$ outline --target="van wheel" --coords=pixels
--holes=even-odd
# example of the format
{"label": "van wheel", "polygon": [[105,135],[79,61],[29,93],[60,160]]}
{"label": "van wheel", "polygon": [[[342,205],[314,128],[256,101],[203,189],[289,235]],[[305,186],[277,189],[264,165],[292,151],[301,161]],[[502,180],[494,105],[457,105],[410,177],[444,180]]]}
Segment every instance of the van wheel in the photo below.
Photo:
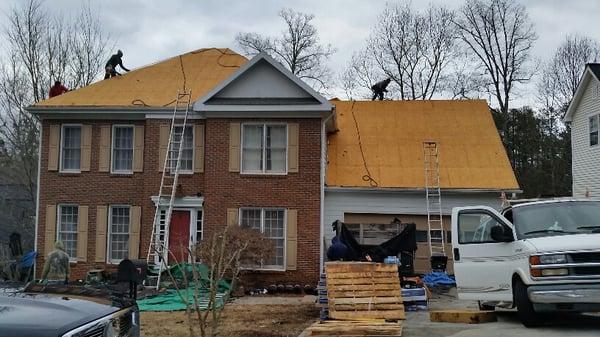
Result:
{"label": "van wheel", "polygon": [[518,316],[524,326],[529,327],[537,327],[542,325],[543,321],[540,314],[536,313],[533,307],[532,302],[528,299],[527,287],[520,279],[516,279],[514,286],[514,295],[515,301],[517,308]]}
{"label": "van wheel", "polygon": [[486,303],[482,301],[478,301],[478,304],[479,310],[484,311],[494,311],[495,309],[495,305],[484,304]]}

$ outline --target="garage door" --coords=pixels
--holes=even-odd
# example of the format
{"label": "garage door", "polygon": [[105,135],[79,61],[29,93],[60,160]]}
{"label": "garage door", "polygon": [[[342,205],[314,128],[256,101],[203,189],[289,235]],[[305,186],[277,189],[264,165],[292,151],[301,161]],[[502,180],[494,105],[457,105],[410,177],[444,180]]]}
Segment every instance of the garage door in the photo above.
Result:
{"label": "garage door", "polygon": [[[399,229],[397,225],[391,223],[394,218],[400,219],[404,223],[416,223],[417,249],[415,261],[415,272],[420,273],[426,273],[430,271],[430,256],[427,241],[427,215],[387,214],[364,213],[344,213],[344,221],[359,243],[367,245],[378,245],[397,235]],[[452,253],[450,229],[450,216],[444,216],[443,219],[446,241],[445,249],[449,259],[448,264],[448,273],[453,273]],[[439,235],[437,232],[432,235]]]}

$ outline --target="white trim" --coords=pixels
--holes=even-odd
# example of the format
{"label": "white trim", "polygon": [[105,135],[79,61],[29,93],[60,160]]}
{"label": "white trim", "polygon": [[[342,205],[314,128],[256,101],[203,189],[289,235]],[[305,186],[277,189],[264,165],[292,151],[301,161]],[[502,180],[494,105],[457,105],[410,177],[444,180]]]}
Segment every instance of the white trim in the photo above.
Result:
{"label": "white trim", "polygon": [[[253,267],[243,268],[248,270],[267,271],[286,271],[287,263],[287,224],[288,212],[287,208],[283,207],[242,207],[238,209],[238,225],[241,226],[242,218],[242,210],[260,210],[260,233],[264,235],[264,228],[265,212],[266,210],[283,211],[284,215],[283,222],[283,238],[284,242],[283,249],[283,264],[281,267],[274,265],[263,265],[262,263],[260,267]],[[271,239],[266,237],[265,238],[269,240]]]}
{"label": "white trim", "polygon": [[[185,196],[187,197],[175,198],[174,201],[174,207],[179,208],[202,208],[203,206],[204,199],[203,197],[199,197]],[[156,206],[159,200],[158,196],[151,196],[150,198],[154,204],[154,206]]]}
{"label": "white trim", "polygon": [[[107,223],[107,234],[106,263],[109,264],[119,264],[123,259],[111,259],[112,256],[110,247],[112,240],[112,215],[113,207],[120,207],[125,208],[125,207],[129,208],[129,226],[128,235],[130,235],[131,229],[131,210],[132,206],[124,204],[111,204],[107,207],[109,208]],[[129,245],[127,245],[128,253],[129,256]],[[128,237],[128,242],[132,238]]]}
{"label": "white trim", "polygon": [[[77,248],[79,240],[80,239],[78,235],[79,227],[78,229],[79,223],[79,210],[80,206],[77,204],[66,203],[62,204],[56,204],[57,209],[56,214],[56,233],[55,241],[59,241],[61,229],[62,222],[61,221],[62,211],[62,207],[73,207],[77,208],[77,218],[76,225],[78,230],[74,232],[77,234],[77,238],[75,242],[76,244],[76,252],[75,256],[69,255],[69,262],[76,263],[77,261]],[[64,247],[64,242],[60,241],[63,243]]]}
{"label": "white trim", "polygon": [[[38,229],[39,223],[40,201],[40,190],[41,168],[42,144],[43,138],[42,134],[43,130],[43,126],[39,128],[38,151],[38,168],[37,183],[36,190],[37,188],[36,197],[36,204],[35,223],[35,227],[34,231],[35,235],[34,240],[34,251],[38,252]],[[36,273],[36,262],[33,265],[33,274],[34,280]]]}
{"label": "white trim", "polygon": [[577,86],[577,88],[564,116],[563,117],[563,121],[568,123],[573,121],[573,117],[576,109],[579,103],[590,80],[592,78],[596,79],[596,81],[600,81],[596,76],[591,70],[587,64],[580,80]]}
{"label": "white trim", "polygon": [[[240,156],[240,175],[265,175],[269,176],[286,175],[288,174],[288,170],[289,162],[288,164],[289,150],[289,127],[288,123],[282,122],[242,122],[241,125]],[[283,172],[266,172],[266,140],[267,134],[266,130],[267,126],[284,126],[286,135],[285,154],[285,168]],[[251,125],[262,126],[262,145],[261,149],[262,165],[262,171],[250,171],[244,172],[243,162],[244,140],[244,126]]]}
{"label": "white trim", "polygon": [[[233,74],[216,86],[193,104],[193,111],[225,110],[232,109],[239,110],[240,107],[224,105],[215,106],[204,104],[209,100],[230,84],[240,77],[260,61],[264,60],[314,98],[319,102],[319,104],[307,105],[287,105],[288,109],[294,110],[305,109],[311,109],[314,111],[330,111],[332,107],[331,103],[325,98],[284,67],[265,52],[261,52],[236,70]],[[277,109],[280,111],[286,110],[286,105],[279,105],[277,106],[264,106],[273,109]],[[261,106],[261,111],[265,111]]]}
{"label": "white trim", "polygon": [[[83,128],[83,124],[77,123],[66,123],[61,125],[59,140],[59,173],[81,173],[82,148]],[[65,127],[79,127],[80,131],[80,143],[79,147],[80,155],[79,165],[79,169],[63,169],[63,157],[64,135],[64,131]]]}
{"label": "white trim", "polygon": [[328,117],[322,119],[321,128],[321,147],[320,170],[320,218],[319,241],[319,272],[323,274],[324,270],[325,245],[324,242],[325,238],[324,234],[325,200],[325,187],[327,167],[327,134],[326,130],[328,121],[335,116],[335,112],[333,110]]}
{"label": "white trim", "polygon": [[[111,137],[110,172],[111,174],[126,175],[133,175],[133,167],[135,159],[134,157],[135,153],[135,124],[113,124],[111,130]],[[132,157],[131,170],[124,170],[114,171],[114,152],[115,132],[115,128],[123,128],[126,127],[132,127],[132,147],[131,151],[132,153]]]}
{"label": "white trim", "polygon": [[[422,193],[426,190],[423,188],[382,188],[358,187],[325,186],[325,192],[334,193],[383,193],[406,194]],[[441,191],[445,194],[480,194],[484,193],[489,194],[499,194],[503,192],[508,193],[522,193],[522,190],[514,189],[477,189],[459,188],[455,189],[449,188],[442,188]]]}

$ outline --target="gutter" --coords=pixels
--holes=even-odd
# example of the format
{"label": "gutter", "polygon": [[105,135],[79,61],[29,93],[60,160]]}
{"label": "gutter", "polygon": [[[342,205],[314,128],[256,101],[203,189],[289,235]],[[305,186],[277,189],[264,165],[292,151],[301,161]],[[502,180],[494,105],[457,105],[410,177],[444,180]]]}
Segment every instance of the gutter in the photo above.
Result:
{"label": "gutter", "polygon": [[[36,208],[35,219],[34,242],[34,251],[38,252],[38,229],[39,223],[40,201],[40,187],[41,167],[42,145],[42,139],[43,129],[40,122],[40,128],[38,144],[38,172],[37,176],[36,197]],[[34,280],[36,273],[36,262],[33,265],[33,274]]]}
{"label": "gutter", "polygon": [[324,225],[325,181],[327,165],[327,139],[326,124],[331,118],[335,116],[335,108],[332,108],[330,114],[322,119],[321,132],[321,165],[320,188],[321,189],[320,194],[321,203],[320,204],[320,219],[319,238],[320,254],[319,261],[320,262],[319,269],[322,274],[324,270]]}
{"label": "gutter", "polygon": [[[425,192],[425,188],[383,188],[361,187],[353,187],[332,186],[324,188],[326,192],[347,193],[396,193],[400,194],[423,193]],[[523,192],[521,189],[504,189],[498,188],[480,189],[458,188],[455,189],[451,188],[442,188],[441,191],[444,194],[466,194],[489,193],[515,193],[519,194]]]}

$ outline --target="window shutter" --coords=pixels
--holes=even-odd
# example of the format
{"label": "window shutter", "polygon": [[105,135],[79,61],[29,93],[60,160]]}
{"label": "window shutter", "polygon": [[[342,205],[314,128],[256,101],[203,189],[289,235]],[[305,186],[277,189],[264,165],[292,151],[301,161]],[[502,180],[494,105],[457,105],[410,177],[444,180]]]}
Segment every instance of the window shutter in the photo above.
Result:
{"label": "window shutter", "polygon": [[56,205],[47,205],[46,212],[45,235],[45,247],[44,251],[46,256],[53,250],[54,244],[56,240]]}
{"label": "window shutter", "polygon": [[134,132],[134,143],[133,166],[133,172],[143,172],[144,152],[144,125],[140,125],[135,127]]}
{"label": "window shutter", "polygon": [[92,129],[92,125],[82,125],[81,146],[81,161],[80,165],[81,167],[80,171],[90,171],[91,153]]}
{"label": "window shutter", "polygon": [[95,258],[95,262],[106,262],[107,231],[107,206],[97,206],[96,219],[96,239]]}
{"label": "window shutter", "polygon": [[289,123],[288,126],[288,172],[297,173],[299,164],[299,123]]}
{"label": "window shutter", "polygon": [[58,169],[59,156],[60,142],[60,125],[50,125],[50,130],[48,148],[48,171],[57,171]]}
{"label": "window shutter", "polygon": [[286,240],[286,270],[297,270],[297,210],[287,210],[287,217]]}
{"label": "window shutter", "polygon": [[141,222],[141,206],[131,206],[131,224],[129,230],[129,259],[139,259],[140,230]]}
{"label": "window shutter", "polygon": [[88,206],[79,206],[78,211],[77,237],[77,261],[87,261],[88,235]]}
{"label": "window shutter", "polygon": [[204,137],[205,125],[195,125],[194,128],[194,172],[199,173],[204,172]]}
{"label": "window shutter", "polygon": [[241,142],[240,141],[240,123],[230,123],[230,130],[229,153],[229,172],[240,172],[240,146]]}
{"label": "window shutter", "polygon": [[110,172],[110,160],[111,138],[111,125],[104,125],[100,127],[100,135],[99,158],[99,172]]}
{"label": "window shutter", "polygon": [[237,208],[228,208],[227,211],[227,221],[226,219],[227,225],[238,225],[239,223],[239,212]]}
{"label": "window shutter", "polygon": [[169,137],[170,127],[169,125],[160,125],[159,130],[159,144],[158,165],[159,163],[158,170],[160,172],[164,171],[163,170],[167,153]]}

